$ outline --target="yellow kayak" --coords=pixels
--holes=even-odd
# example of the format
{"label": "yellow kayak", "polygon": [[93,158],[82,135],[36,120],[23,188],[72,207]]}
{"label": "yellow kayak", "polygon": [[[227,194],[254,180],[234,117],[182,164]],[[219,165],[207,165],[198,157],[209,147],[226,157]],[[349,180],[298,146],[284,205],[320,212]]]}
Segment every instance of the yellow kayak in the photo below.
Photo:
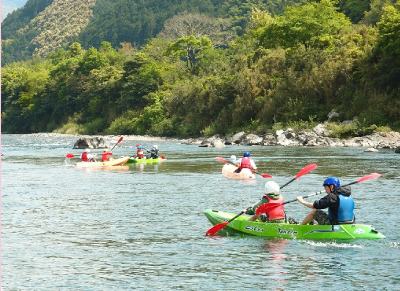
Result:
{"label": "yellow kayak", "polygon": [[129,157],[123,157],[121,158],[112,160],[104,162],[77,162],[75,167],[84,168],[100,167],[115,166],[124,165],[129,159]]}

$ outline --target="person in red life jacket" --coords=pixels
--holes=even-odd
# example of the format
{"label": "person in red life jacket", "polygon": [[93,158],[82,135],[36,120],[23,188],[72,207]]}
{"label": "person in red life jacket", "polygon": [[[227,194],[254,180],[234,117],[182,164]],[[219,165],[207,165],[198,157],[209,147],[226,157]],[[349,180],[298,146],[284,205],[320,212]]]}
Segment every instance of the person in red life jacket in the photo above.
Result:
{"label": "person in red life jacket", "polygon": [[263,222],[274,223],[285,223],[285,218],[284,205],[279,206],[271,209],[271,210],[264,214],[258,215],[254,215],[258,207],[266,203],[284,203],[284,197],[279,193],[280,187],[275,181],[270,181],[265,184],[265,193],[261,200],[255,204],[251,207],[247,209],[242,210],[242,213],[253,215],[248,221],[253,221],[258,220]]}
{"label": "person in red life jacket", "polygon": [[107,149],[104,149],[102,155],[102,162],[105,162],[110,160],[110,154]]}
{"label": "person in red life jacket", "polygon": [[244,157],[240,159],[235,163],[238,168],[235,171],[235,172],[240,173],[242,169],[246,168],[250,169],[253,173],[255,173],[257,168],[254,162],[250,157],[250,153],[248,152],[244,152],[243,156]]}
{"label": "person in red life jacket", "polygon": [[143,159],[144,157],[144,152],[142,146],[139,145],[137,148],[136,158],[139,159]]}
{"label": "person in red life jacket", "polygon": [[[346,224],[351,224],[355,223],[354,208],[354,201],[351,195],[351,186],[346,186],[340,187],[340,182],[338,178],[334,177],[328,177],[323,183],[327,195],[319,200],[314,201],[314,203],[306,202],[300,195],[296,199],[302,204],[313,209],[303,220],[300,224],[303,225],[307,224],[316,220],[318,224],[323,225]],[[328,213],[321,210],[327,208],[328,208]]]}
{"label": "person in red life jacket", "polygon": [[83,162],[95,162],[94,155],[92,154],[90,154],[90,149],[86,149],[85,152],[82,153],[81,158]]}

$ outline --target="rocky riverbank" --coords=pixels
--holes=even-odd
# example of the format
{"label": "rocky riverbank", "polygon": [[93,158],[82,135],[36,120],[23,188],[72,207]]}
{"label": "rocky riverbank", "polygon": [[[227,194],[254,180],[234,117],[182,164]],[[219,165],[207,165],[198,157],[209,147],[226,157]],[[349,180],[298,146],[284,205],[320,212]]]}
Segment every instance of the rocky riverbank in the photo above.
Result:
{"label": "rocky riverbank", "polygon": [[[357,137],[346,139],[342,139],[330,137],[330,132],[323,124],[319,124],[310,131],[296,131],[289,128],[285,130],[278,130],[274,132],[261,135],[252,133],[247,135],[245,132],[240,132],[232,136],[221,137],[215,136],[207,138],[203,137],[187,139],[159,137],[130,135],[124,135],[124,140],[147,141],[171,141],[203,147],[223,147],[231,145],[239,145],[250,146],[254,145],[271,146],[279,146],[334,147],[365,147],[367,151],[376,151],[380,149],[395,149],[395,153],[400,153],[400,133],[395,131],[375,133],[361,137]],[[88,136],[76,135],[77,141],[74,148],[106,148],[110,146],[111,140],[116,139],[121,136]],[[65,134],[41,133],[31,134],[31,135],[44,137],[49,136],[65,136]]]}
{"label": "rocky riverbank", "polygon": [[229,137],[222,137],[216,136],[209,138],[202,138],[189,140],[187,144],[195,144],[204,147],[223,147],[227,145],[243,145],[250,146],[254,145],[273,146],[302,146],[325,147],[366,147],[370,152],[379,149],[396,149],[396,152],[400,152],[400,133],[395,131],[375,133],[361,137],[357,137],[346,139],[342,139],[330,137],[330,132],[321,124],[309,131],[297,131],[290,129],[282,130],[278,130],[273,133],[269,133],[262,135],[252,134],[248,134],[241,132]]}

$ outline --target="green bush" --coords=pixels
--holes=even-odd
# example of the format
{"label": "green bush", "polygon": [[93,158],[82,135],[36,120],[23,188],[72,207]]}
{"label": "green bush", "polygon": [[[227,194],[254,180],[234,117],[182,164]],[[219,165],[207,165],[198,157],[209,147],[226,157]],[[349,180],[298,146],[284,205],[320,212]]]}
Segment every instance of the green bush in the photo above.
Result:
{"label": "green bush", "polygon": [[115,119],[106,130],[105,133],[108,134],[116,135],[121,134],[135,134],[136,130],[137,118],[122,117],[118,117],[120,118]]}
{"label": "green bush", "polygon": [[107,123],[104,119],[100,118],[97,118],[93,120],[93,121],[85,123],[83,126],[85,135],[86,134],[93,135],[103,133],[107,125]]}

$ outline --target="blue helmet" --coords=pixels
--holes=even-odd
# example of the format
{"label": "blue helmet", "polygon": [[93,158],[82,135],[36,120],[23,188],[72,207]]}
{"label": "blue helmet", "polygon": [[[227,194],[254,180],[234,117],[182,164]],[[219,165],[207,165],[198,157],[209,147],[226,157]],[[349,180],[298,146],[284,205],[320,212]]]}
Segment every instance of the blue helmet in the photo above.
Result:
{"label": "blue helmet", "polygon": [[340,186],[340,182],[338,178],[334,177],[330,177],[328,178],[323,182],[323,186],[330,185],[335,185],[333,186],[338,187]]}
{"label": "blue helmet", "polygon": [[250,157],[250,153],[248,152],[244,152],[243,157]]}
{"label": "blue helmet", "polygon": [[139,149],[142,149],[142,147],[140,146],[136,147]]}

